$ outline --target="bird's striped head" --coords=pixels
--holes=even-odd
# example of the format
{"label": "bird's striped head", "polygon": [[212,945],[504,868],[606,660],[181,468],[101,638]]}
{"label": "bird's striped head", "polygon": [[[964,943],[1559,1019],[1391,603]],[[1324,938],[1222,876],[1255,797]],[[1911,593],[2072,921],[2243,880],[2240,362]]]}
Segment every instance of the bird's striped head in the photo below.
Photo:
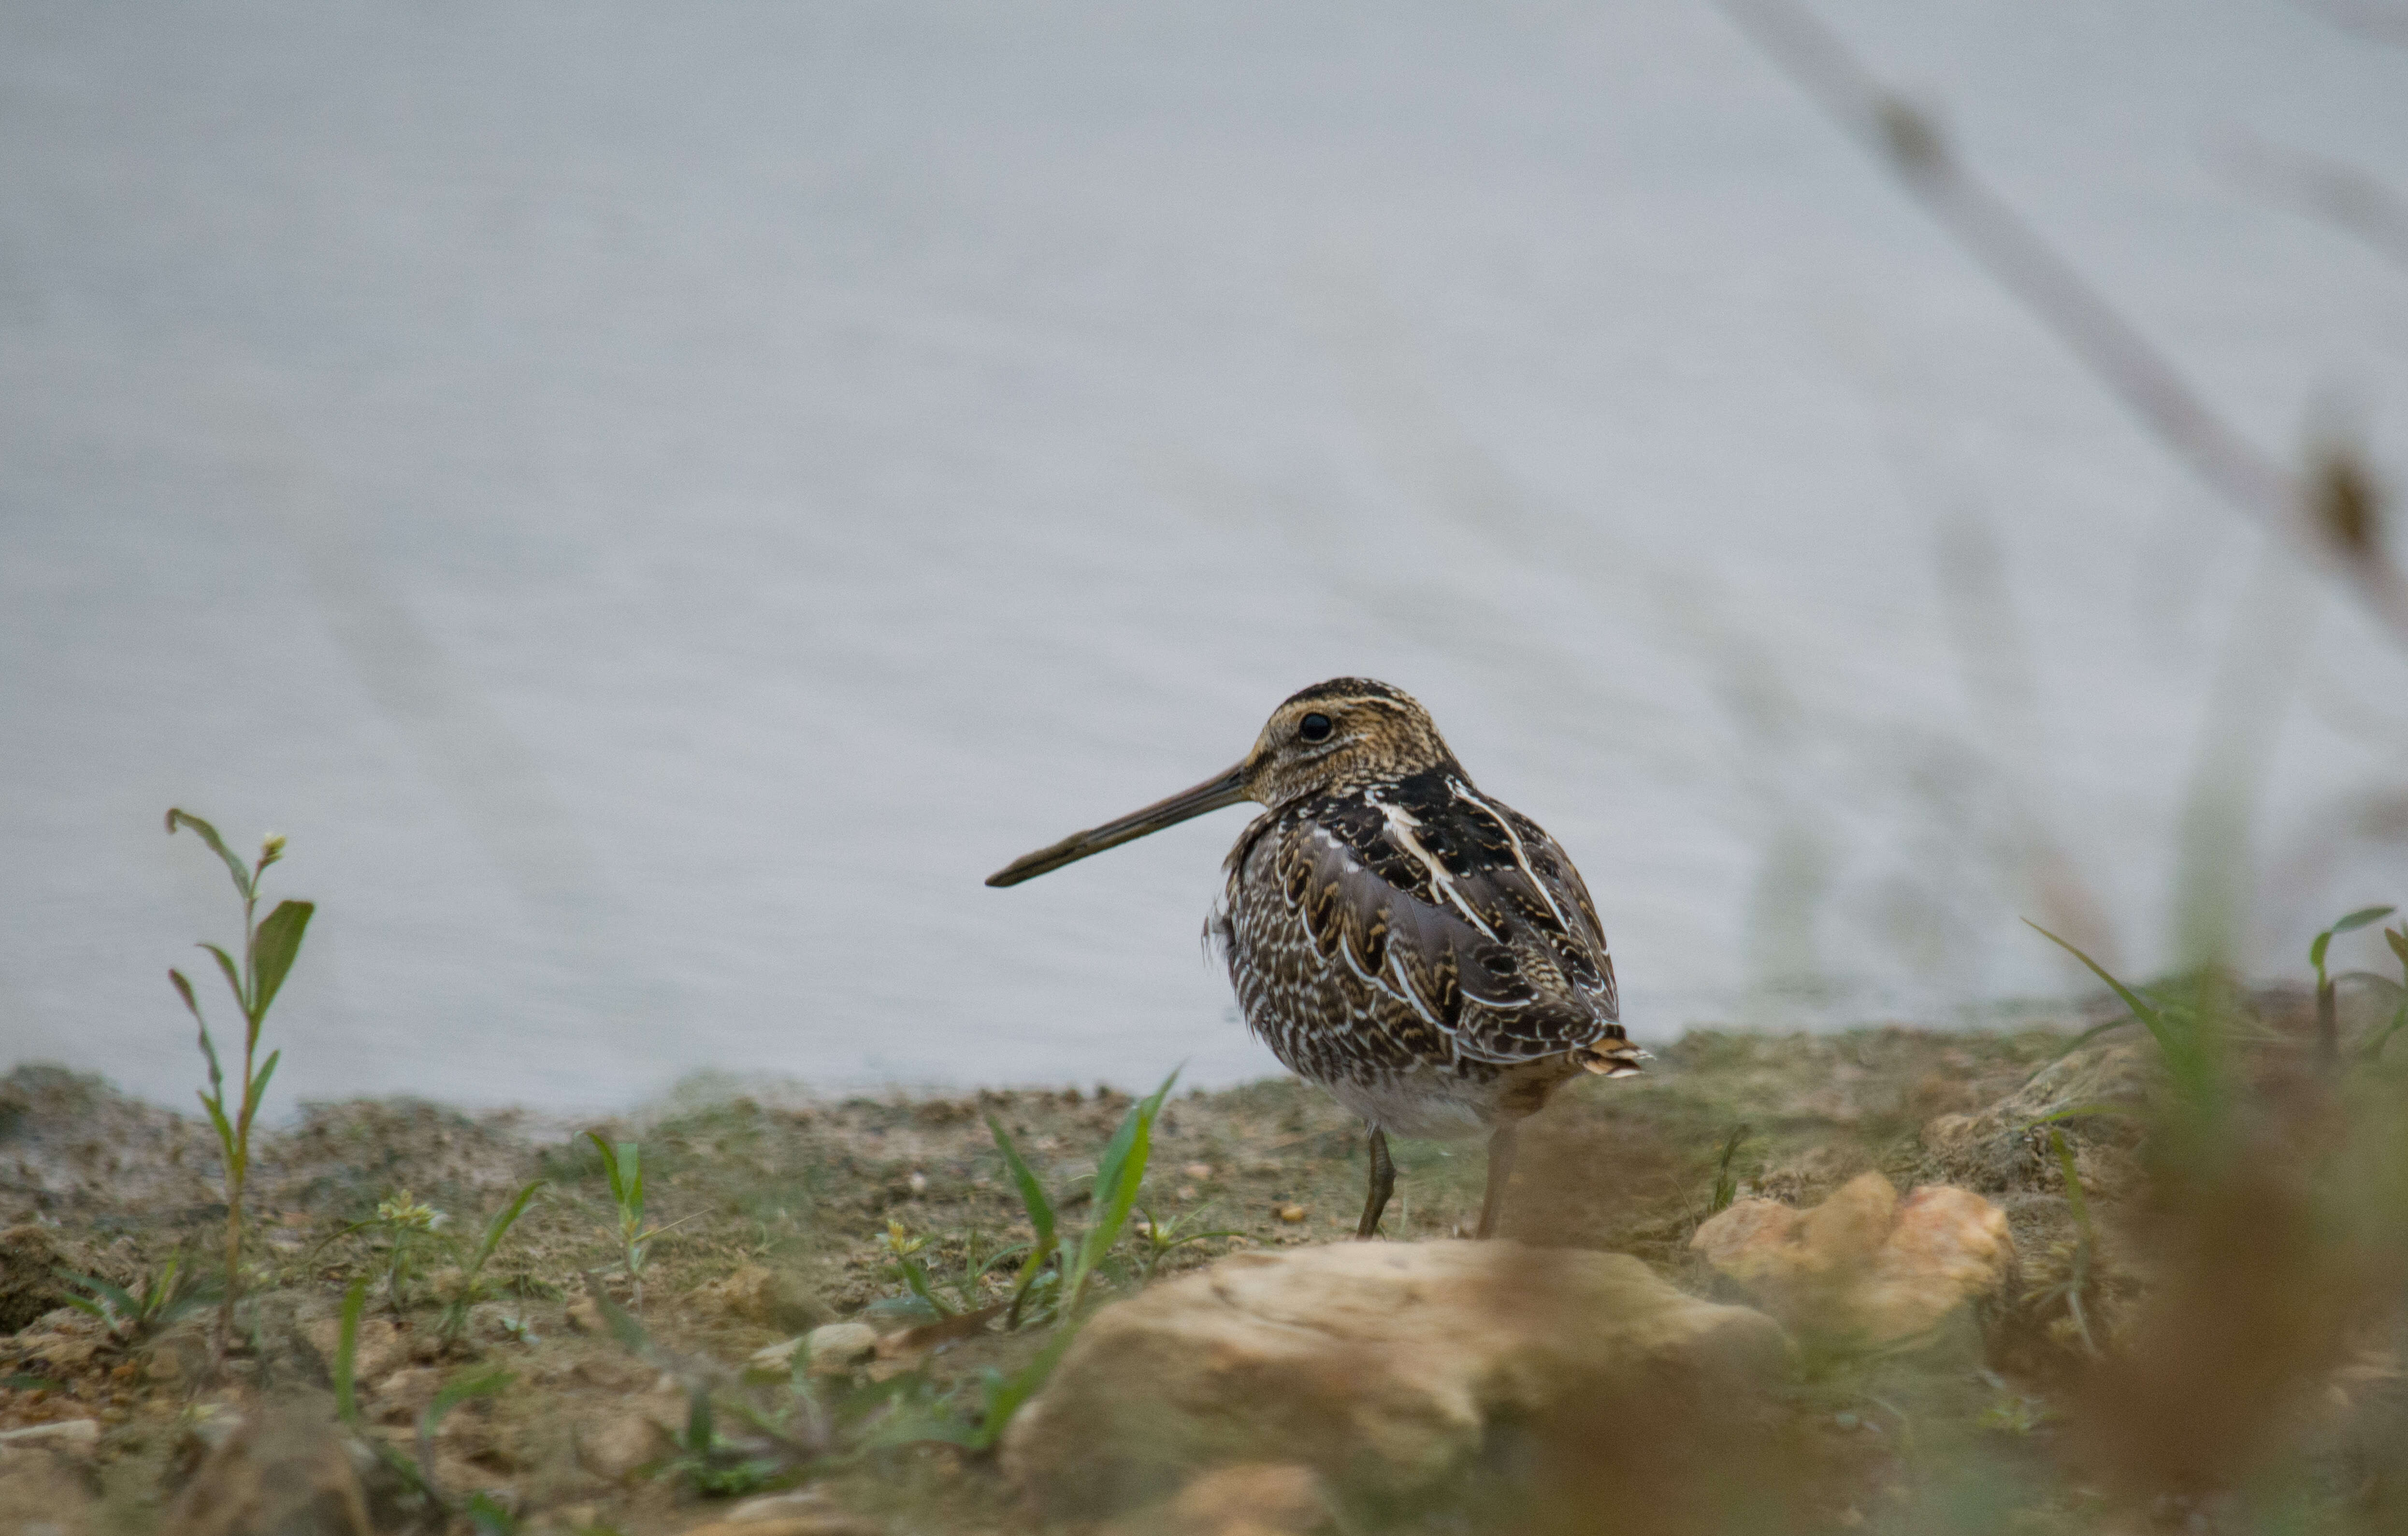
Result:
{"label": "bird's striped head", "polygon": [[1409,695],[1382,682],[1340,677],[1291,695],[1273,713],[1248,756],[1226,773],[1121,819],[1077,834],[1017,861],[988,879],[988,885],[1008,886],[1207,811],[1250,800],[1274,809],[1311,796],[1344,792],[1440,768],[1460,769],[1426,711]]}
{"label": "bird's striped head", "polygon": [[1433,768],[1456,768],[1455,761],[1426,711],[1404,691],[1368,678],[1339,678],[1297,692],[1276,709],[1241,768],[1248,798],[1274,809],[1304,797],[1391,782]]}

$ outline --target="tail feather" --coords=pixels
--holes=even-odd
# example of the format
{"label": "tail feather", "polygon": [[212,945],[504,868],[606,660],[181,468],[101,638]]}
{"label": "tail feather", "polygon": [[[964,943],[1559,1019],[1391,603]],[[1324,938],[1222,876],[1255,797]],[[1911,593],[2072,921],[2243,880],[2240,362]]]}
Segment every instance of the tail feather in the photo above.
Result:
{"label": "tail feather", "polygon": [[1639,1075],[1642,1071],[1641,1063],[1652,1058],[1651,1055],[1628,1041],[1617,1026],[1612,1035],[1575,1049],[1571,1055],[1586,1071],[1612,1078]]}

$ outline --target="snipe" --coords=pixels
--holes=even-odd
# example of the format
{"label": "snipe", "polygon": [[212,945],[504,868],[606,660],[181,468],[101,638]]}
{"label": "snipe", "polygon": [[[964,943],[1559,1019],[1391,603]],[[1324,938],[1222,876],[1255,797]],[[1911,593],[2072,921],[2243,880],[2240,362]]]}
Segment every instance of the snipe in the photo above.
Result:
{"label": "snipe", "polygon": [[1227,858],[1226,894],[1210,920],[1248,1024],[1286,1067],[1328,1091],[1369,1124],[1370,1184],[1357,1236],[1373,1236],[1395,1180],[1385,1134],[1451,1138],[1489,1131],[1487,1184],[1477,1235],[1493,1234],[1512,1165],[1518,1124],[1582,1071],[1630,1076],[1645,1055],[1626,1039],[1607,942],[1584,883],[1560,846],[1533,822],[1476,790],[1423,708],[1400,689],[1348,677],[1301,690],[1277,708],[1247,758],[1226,772],[1171,797],[1017,860],[985,883],[1006,887],[1212,810],[1251,800],[1268,809],[1243,830]]}

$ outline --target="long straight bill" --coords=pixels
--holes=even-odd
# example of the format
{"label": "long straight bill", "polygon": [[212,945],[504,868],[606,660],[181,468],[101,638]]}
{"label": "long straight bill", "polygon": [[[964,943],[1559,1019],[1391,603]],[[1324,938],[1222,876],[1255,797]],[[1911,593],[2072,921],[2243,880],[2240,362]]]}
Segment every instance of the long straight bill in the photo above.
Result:
{"label": "long straight bill", "polygon": [[1069,836],[1055,844],[1018,859],[984,882],[989,887],[1007,887],[1201,814],[1241,802],[1247,798],[1243,764],[1222,775],[1111,823]]}

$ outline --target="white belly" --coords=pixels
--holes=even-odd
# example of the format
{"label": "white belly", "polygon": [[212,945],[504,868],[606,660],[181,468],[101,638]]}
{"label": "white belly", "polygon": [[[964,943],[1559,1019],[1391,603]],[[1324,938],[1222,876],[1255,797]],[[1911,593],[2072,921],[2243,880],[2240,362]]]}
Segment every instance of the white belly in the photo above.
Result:
{"label": "white belly", "polygon": [[1370,1084],[1344,1081],[1323,1084],[1341,1104],[1379,1128],[1406,1138],[1450,1140],[1486,1133],[1496,1122],[1496,1084],[1468,1082],[1450,1073],[1416,1072]]}

